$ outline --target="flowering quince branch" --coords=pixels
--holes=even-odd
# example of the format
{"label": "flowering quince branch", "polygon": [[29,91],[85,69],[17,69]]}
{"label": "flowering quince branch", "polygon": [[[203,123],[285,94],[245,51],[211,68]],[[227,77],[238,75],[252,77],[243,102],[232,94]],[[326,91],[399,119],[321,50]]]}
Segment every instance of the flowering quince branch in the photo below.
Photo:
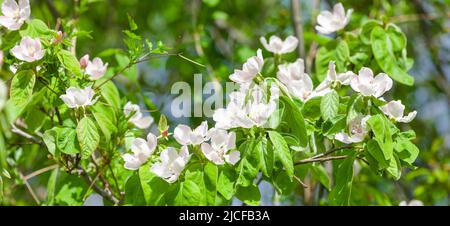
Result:
{"label": "flowering quince branch", "polygon": [[[247,59],[239,69],[235,69],[228,78],[240,87],[229,94],[227,105],[214,111],[210,123],[206,120],[194,127],[182,124],[171,129],[164,114],[159,117],[157,132],[147,132],[155,123],[155,109],[147,109],[121,95],[112,80],[119,75],[127,76],[128,71],[137,64],[161,57],[175,56],[201,67],[205,66],[178,53],[167,53],[162,43],[156,48],[136,33],[137,26],[130,16],[130,29],[124,32],[127,50],[117,55],[126,60],[116,66],[108,60],[86,54],[78,60],[71,46],[65,44],[65,37],[76,38],[77,27],[65,27],[65,32],[51,30],[40,20],[30,18],[29,1],[4,0],[0,24],[10,31],[20,30],[20,41],[2,53],[10,69],[12,79],[9,87],[0,79],[0,111],[8,111],[7,118],[12,132],[46,147],[55,167],[49,180],[48,205],[70,202],[63,197],[73,197],[55,190],[59,173],[70,179],[84,179],[83,199],[71,204],[80,205],[94,191],[114,205],[203,205],[230,204],[234,196],[248,204],[255,205],[260,203],[258,180],[271,184],[278,193],[290,193],[283,188],[294,182],[306,187],[304,175],[299,175],[295,167],[303,167],[314,174],[322,172],[320,183],[330,190],[327,203],[333,205],[348,205],[354,165],[359,160],[368,163],[375,172],[399,179],[403,167],[412,167],[419,150],[411,140],[416,136],[413,130],[401,131],[396,123],[409,123],[417,116],[416,110],[405,115],[405,107],[400,100],[384,100],[396,82],[412,86],[413,81],[404,68],[397,65],[386,65],[396,61],[384,58],[395,54],[379,52],[388,49],[382,47],[391,44],[385,29],[395,25],[372,26],[370,38],[361,35],[348,43],[346,33],[339,32],[333,41],[338,45],[321,46],[315,55],[315,71],[306,73],[304,68],[313,68],[300,57],[292,62],[286,60],[298,48],[299,40],[292,35],[283,39],[275,35],[259,38],[263,49],[257,49],[255,55]],[[344,29],[351,20],[352,9],[346,10],[339,2],[331,11],[324,11],[318,16],[316,30],[322,34],[330,34]],[[368,45],[366,39],[370,39],[370,62],[356,62],[338,56],[353,54],[350,44]],[[39,127],[30,122],[37,108],[43,115]],[[321,162],[336,161],[331,170],[341,172],[328,175]],[[12,167],[0,165],[1,169],[7,171]],[[144,98],[147,107],[152,108],[149,100]],[[15,125],[22,122],[21,130]],[[376,63],[379,67],[367,68]],[[324,52],[333,57],[323,57]],[[25,22],[28,29],[21,29]],[[332,185],[324,181],[334,181]]]}

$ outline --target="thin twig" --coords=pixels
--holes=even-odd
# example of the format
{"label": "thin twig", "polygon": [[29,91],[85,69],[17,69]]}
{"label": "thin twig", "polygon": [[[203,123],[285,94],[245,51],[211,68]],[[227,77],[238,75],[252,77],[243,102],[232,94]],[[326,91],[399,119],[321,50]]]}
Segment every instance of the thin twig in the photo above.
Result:
{"label": "thin twig", "polygon": [[47,172],[54,169],[58,168],[60,166],[57,164],[53,164],[55,165],[51,165],[35,171],[23,177],[24,180],[28,180],[43,173]]}
{"label": "thin twig", "polygon": [[38,204],[36,205],[40,205],[40,201],[36,194],[35,193],[30,185],[26,179],[25,181],[23,174],[19,172],[19,177],[20,175],[21,179],[23,179],[25,185],[30,193],[32,197],[35,201]]}
{"label": "thin twig", "polygon": [[306,184],[299,178],[295,175],[294,174],[294,179],[298,181],[303,187],[303,188],[307,188],[310,187]]}
{"label": "thin twig", "polygon": [[294,163],[294,165],[298,165],[311,163],[316,162],[323,162],[333,160],[343,159],[349,157],[345,155],[343,156],[332,156],[320,158],[310,158],[302,160],[300,160]]}
{"label": "thin twig", "polygon": [[26,138],[31,140],[39,144],[43,144],[43,142],[37,138],[30,134],[20,129],[13,123],[11,123],[11,132],[12,132]]}

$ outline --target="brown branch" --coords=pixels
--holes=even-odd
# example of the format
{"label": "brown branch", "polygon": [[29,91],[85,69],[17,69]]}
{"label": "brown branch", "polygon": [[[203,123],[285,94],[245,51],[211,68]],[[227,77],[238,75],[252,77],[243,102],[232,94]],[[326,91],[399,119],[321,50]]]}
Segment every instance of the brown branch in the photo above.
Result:
{"label": "brown branch", "polygon": [[97,185],[98,184],[93,183],[93,181],[89,176],[87,172],[83,169],[80,169],[83,176],[83,178],[88,184],[92,184],[92,187],[96,193],[97,193],[108,200],[117,205],[118,204],[120,203],[119,199],[118,199],[111,194],[108,190],[105,190]]}

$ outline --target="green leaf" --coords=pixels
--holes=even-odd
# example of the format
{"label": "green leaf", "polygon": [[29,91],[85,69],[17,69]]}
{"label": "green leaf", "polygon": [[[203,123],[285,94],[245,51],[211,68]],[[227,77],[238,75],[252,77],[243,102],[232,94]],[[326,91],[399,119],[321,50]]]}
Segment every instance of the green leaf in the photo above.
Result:
{"label": "green leaf", "polygon": [[138,29],[138,27],[136,23],[132,17],[127,13],[128,20],[131,32],[132,31],[134,31]]}
{"label": "green leaf", "polygon": [[257,143],[254,139],[250,139],[242,144],[238,149],[241,153],[241,159],[237,168],[238,175],[237,184],[244,186],[244,187],[253,184],[253,181],[256,177],[259,171],[260,165],[260,156],[257,148],[255,148]]}
{"label": "green leaf", "polygon": [[83,198],[85,195],[89,195],[88,190],[88,184],[82,179],[78,175],[74,175],[68,174],[64,171],[60,171],[60,174],[55,191],[56,191],[55,200],[54,205],[60,205],[79,206],[83,204]]}
{"label": "green leaf", "polygon": [[315,64],[316,77],[319,82],[323,81],[326,78],[329,62],[334,59],[335,50],[329,50],[324,46],[319,48],[316,55]]}
{"label": "green leaf", "polygon": [[387,73],[390,77],[399,82],[406,85],[411,86],[414,84],[414,78],[398,66],[396,59],[393,53],[393,47],[389,37],[385,30],[379,27],[375,27],[372,32],[371,35],[372,50],[375,58],[377,62],[381,69]]}
{"label": "green leaf", "polygon": [[340,114],[326,121],[322,124],[322,133],[327,136],[330,136],[335,134],[345,129],[347,125],[346,122],[346,116],[342,114]]}
{"label": "green leaf", "polygon": [[69,154],[76,154],[80,153],[80,148],[77,142],[76,133],[77,133],[75,129],[67,127],[62,127],[64,128],[55,128],[55,130],[57,134],[57,146],[58,150],[64,153]]}
{"label": "green leaf", "polygon": [[111,134],[113,134],[117,132],[117,129],[112,120],[103,112],[93,112],[94,117],[96,121],[99,126],[101,131],[105,138],[105,143],[109,143],[109,142],[111,138]]}
{"label": "green leaf", "polygon": [[301,107],[293,101],[288,98],[284,96],[282,96],[282,101],[283,99],[285,104],[286,102],[286,109],[285,113],[286,117],[284,117],[288,120],[288,124],[292,130],[292,134],[297,137],[300,143],[301,148],[302,147],[306,147],[308,143],[307,131],[306,128],[305,121],[302,114],[301,109]]}
{"label": "green leaf", "polygon": [[388,119],[382,115],[378,114],[371,117],[367,122],[371,128],[374,134],[375,139],[378,143],[379,147],[382,149],[384,158],[387,161],[391,159],[393,154],[393,147],[392,136]]}
{"label": "green leaf", "polygon": [[230,168],[224,168],[220,173],[218,180],[217,186],[217,190],[225,199],[230,200],[232,200],[231,199],[235,193],[235,187],[234,183],[236,180],[236,175],[234,169]]}
{"label": "green leaf", "polygon": [[252,184],[249,186],[244,187],[238,186],[237,188],[236,197],[243,202],[249,205],[256,206],[260,204],[260,202],[261,196],[259,188],[256,185]]}
{"label": "green leaf", "polygon": [[125,184],[125,197],[124,204],[134,205],[137,206],[141,206],[146,205],[146,201],[139,176],[139,174],[135,174],[130,177],[127,180]]}
{"label": "green leaf", "polygon": [[317,179],[323,186],[329,190],[330,190],[330,179],[327,172],[323,166],[319,164],[313,164],[311,168],[312,169],[313,177],[313,178]]}
{"label": "green leaf", "polygon": [[294,167],[292,157],[288,146],[282,135],[275,131],[268,131],[268,134],[275,152],[274,154],[276,158],[277,159],[281,162],[291,180],[292,180],[294,173]]}
{"label": "green leaf", "polygon": [[206,205],[206,199],[204,191],[205,191],[203,178],[201,172],[190,171],[192,172],[186,172],[186,176],[185,181],[179,183],[179,185],[176,190],[176,195],[174,198],[174,204],[177,205],[187,206]]}
{"label": "green leaf", "polygon": [[394,24],[390,23],[387,27],[387,33],[392,44],[393,50],[395,52],[399,52],[406,48],[407,43],[407,39],[405,35],[401,30],[399,27]]}
{"label": "green leaf", "polygon": [[347,42],[346,42],[343,40],[338,43],[338,44],[335,51],[335,61],[337,69],[337,71],[343,71],[346,69],[346,65],[349,60],[350,56],[350,51]]}
{"label": "green leaf", "polygon": [[47,205],[53,205],[55,198],[55,191],[57,183],[58,174],[59,172],[59,168],[57,168],[53,170],[48,180],[47,187]]}
{"label": "green leaf", "polygon": [[24,70],[26,71],[21,71],[16,74],[12,80],[11,84],[10,95],[10,99],[15,108],[19,109],[19,111],[22,111],[27,105],[31,99],[33,93],[33,89],[35,84],[36,79],[34,73],[30,70]]}
{"label": "green leaf", "polygon": [[416,145],[415,145],[409,140],[402,137],[399,137],[396,141],[394,145],[394,149],[397,153],[397,156],[403,161],[409,164],[410,165],[412,165],[418,156],[419,152],[419,150]]}
{"label": "green leaf", "polygon": [[392,175],[396,181],[397,180],[400,179],[402,170],[400,161],[399,160],[396,154],[394,154],[392,158],[389,161],[389,165],[387,169],[386,169],[388,173]]}
{"label": "green leaf", "polygon": [[315,97],[313,98],[308,100],[304,105],[302,109],[302,113],[305,119],[316,120],[321,117],[320,105],[321,107],[321,101],[322,97]]}
{"label": "green leaf", "polygon": [[360,38],[363,43],[369,45],[371,44],[371,34],[372,30],[376,27],[381,27],[382,25],[379,21],[375,20],[368,20],[368,21],[364,23],[361,29]]}
{"label": "green leaf", "polygon": [[27,28],[23,30],[20,31],[20,33],[22,37],[27,36],[29,36],[33,38],[42,37],[50,35],[55,32],[48,28],[48,26],[41,20],[37,19],[33,19],[27,22]]}
{"label": "green leaf", "polygon": [[322,117],[325,121],[334,117],[338,114],[339,106],[339,94],[334,90],[332,90],[332,91],[326,94],[322,97],[322,100],[320,106],[320,111],[322,115]]}
{"label": "green leaf", "polygon": [[271,178],[272,179],[272,183],[274,187],[279,194],[286,194],[288,195],[292,193],[294,189],[298,186],[298,183],[293,182],[291,179],[283,169],[276,171]]}
{"label": "green leaf", "polygon": [[263,174],[268,177],[272,174],[274,161],[274,155],[272,147],[267,143],[267,139],[265,137],[261,137],[263,138],[258,139],[258,141],[255,147],[255,148],[260,156],[260,167]]}
{"label": "green leaf", "polygon": [[85,159],[89,158],[90,156],[95,150],[98,146],[100,139],[97,128],[93,120],[88,117],[84,117],[84,118],[79,121],[81,122],[79,122],[76,130],[79,143],[82,153],[82,158]]}
{"label": "green leaf", "polygon": [[161,114],[158,125],[158,131],[161,133],[168,130],[169,128],[166,116],[162,114]]}
{"label": "green leaf", "polygon": [[[169,184],[165,181],[152,173],[148,164],[145,164],[139,168],[138,176],[140,181],[140,186],[147,206],[148,205],[164,205],[164,196],[169,189]],[[138,196],[139,191],[137,191],[137,198]]]}
{"label": "green leaf", "polygon": [[82,75],[81,67],[78,60],[77,59],[71,52],[63,49],[61,49],[57,54],[58,59],[65,69],[71,72],[78,77],[82,77],[83,73]]}
{"label": "green leaf", "polygon": [[355,158],[356,153],[352,153],[345,159],[338,162],[336,160],[337,168],[333,171],[337,173],[334,179],[335,181],[335,186],[331,191],[329,197],[332,205],[349,205],[350,198],[353,178],[353,165]]}
{"label": "green leaf", "polygon": [[218,186],[217,188],[218,182],[218,178],[219,174],[218,171],[218,167],[214,164],[209,162],[207,163],[206,163],[203,169],[203,177],[205,186],[206,204],[209,205],[213,205],[216,203]]}
{"label": "green leaf", "polygon": [[388,162],[385,158],[384,154],[377,141],[373,140],[369,140],[366,146],[369,153],[377,162],[380,167],[381,165],[381,168],[385,168],[388,166]]}
{"label": "green leaf", "polygon": [[51,129],[46,131],[45,132],[43,136],[43,140],[46,145],[49,152],[54,156],[57,149],[56,143],[57,141],[57,133],[55,129]]}
{"label": "green leaf", "polygon": [[110,108],[117,112],[121,112],[120,99],[119,92],[116,87],[112,81],[109,81],[106,83],[100,88],[102,96],[109,105]]}

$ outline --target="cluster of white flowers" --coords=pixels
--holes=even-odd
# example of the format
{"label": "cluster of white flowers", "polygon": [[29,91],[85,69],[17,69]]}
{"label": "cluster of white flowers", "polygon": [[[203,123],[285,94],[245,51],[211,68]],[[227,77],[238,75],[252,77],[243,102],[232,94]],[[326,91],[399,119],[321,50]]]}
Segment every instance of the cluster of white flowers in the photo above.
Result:
{"label": "cluster of white flowers", "polygon": [[[235,148],[236,136],[234,132],[228,132],[224,129],[212,128],[208,130],[208,126],[206,120],[198,127],[193,130],[188,126],[184,125],[179,125],[175,128],[174,133],[174,137],[178,143],[184,146],[191,145],[200,145],[202,151],[205,157],[212,162],[218,165],[222,165],[226,162],[233,165],[240,160],[240,151],[230,151]],[[210,143],[206,143],[209,141],[210,139]]]}

